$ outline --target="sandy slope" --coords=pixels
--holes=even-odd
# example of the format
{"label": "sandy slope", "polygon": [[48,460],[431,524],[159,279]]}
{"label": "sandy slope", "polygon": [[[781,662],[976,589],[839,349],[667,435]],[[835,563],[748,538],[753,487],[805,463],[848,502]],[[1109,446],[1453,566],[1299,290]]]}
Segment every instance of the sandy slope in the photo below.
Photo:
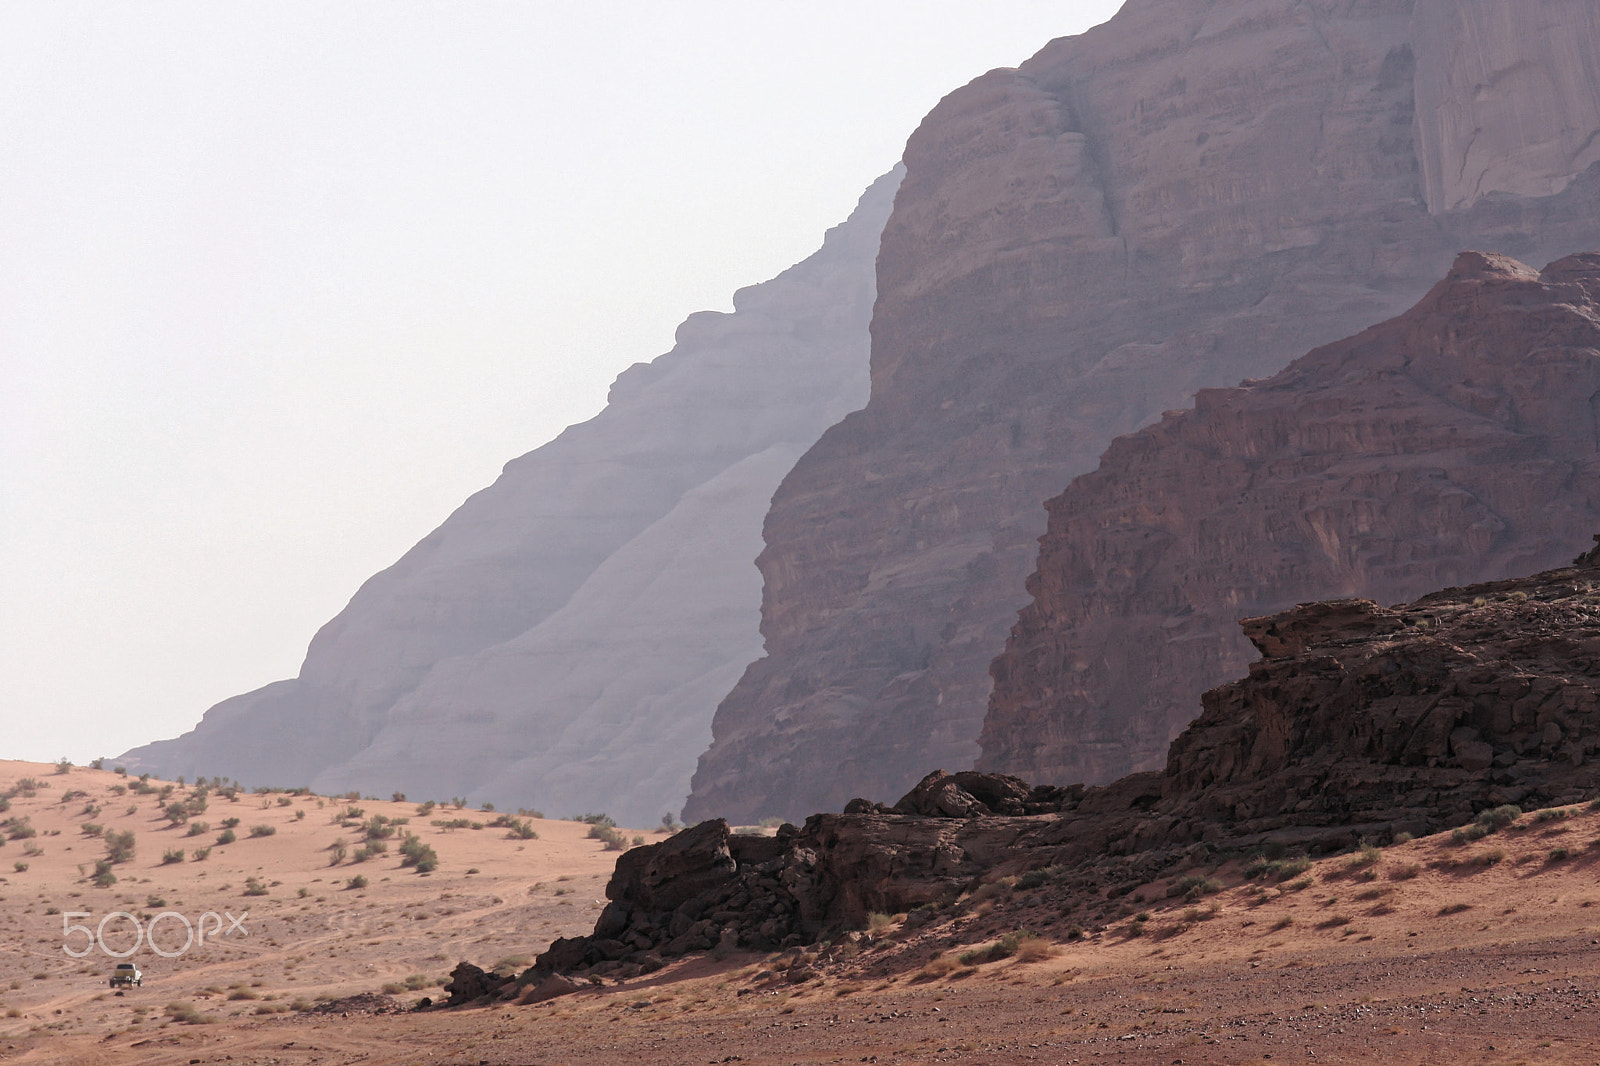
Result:
{"label": "sandy slope", "polygon": [[[206,862],[162,867],[159,852],[183,830],[157,830],[146,799],[126,824],[139,828],[140,854],[109,891],[78,883],[75,864],[100,852],[75,830],[82,801],[57,802],[65,788],[105,791],[113,775],[0,763],[0,783],[29,773],[52,786],[12,806],[32,819],[45,853],[0,887],[6,970],[20,978],[0,1001],[24,1017],[0,1020],[0,1059],[30,1063],[494,1063],[1085,1063],[1101,1057],[1127,1063],[1600,1063],[1600,811],[1540,822],[1529,814],[1516,827],[1459,847],[1443,835],[1390,848],[1368,866],[1335,856],[1283,882],[1246,880],[1236,863],[1205,872],[1225,887],[1194,902],[1166,896],[1165,884],[1148,886],[1124,900],[1126,915],[1076,941],[1067,937],[1082,913],[1046,886],[1028,891],[996,886],[990,903],[955,921],[887,935],[800,961],[815,977],[791,984],[777,956],[690,960],[651,976],[542,1003],[394,1014],[252,1013],[300,997],[376,990],[413,972],[440,976],[460,957],[487,965],[588,925],[611,859],[575,823],[539,822],[540,840],[518,843],[493,830],[422,831],[443,859],[439,871],[423,878],[386,857],[360,867],[374,882],[363,894],[335,887],[351,868],[328,869],[322,848],[336,833],[330,800],[215,802],[208,819],[231,807],[249,824],[278,824],[280,833],[219,848]],[[106,994],[107,959],[89,967],[61,955],[57,905],[102,913],[116,902],[132,910],[159,892],[174,910],[250,908],[250,939],[207,947],[171,964],[143,953],[152,980],[122,998]],[[1044,933],[1056,955],[957,966],[960,950],[1021,926]],[[167,1022],[162,1008],[178,1000],[218,1017],[213,1025]],[[283,881],[265,897],[240,896],[244,875]],[[414,814],[415,804],[362,802],[369,812]],[[20,839],[0,850],[1,870],[23,857]],[[259,1001],[225,998],[258,980]],[[1140,913],[1149,913],[1138,937],[1129,934]],[[435,988],[396,997],[410,1004]]]}

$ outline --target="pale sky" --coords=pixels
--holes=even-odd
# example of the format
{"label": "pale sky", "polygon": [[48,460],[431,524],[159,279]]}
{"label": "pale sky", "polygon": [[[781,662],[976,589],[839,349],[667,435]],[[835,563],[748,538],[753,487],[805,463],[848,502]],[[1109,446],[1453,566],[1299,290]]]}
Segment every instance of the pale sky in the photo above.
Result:
{"label": "pale sky", "polygon": [[1121,0],[602,0],[499,2],[160,2],[0,0],[0,758],[87,760],[188,730],[214,702],[297,673],[308,641],[368,576],[389,565],[511,460],[598,411],[617,372],[669,350],[675,325],[696,309],[731,309],[731,294],[808,256],[874,177],[891,168],[920,118],[949,90],[1111,16]]}

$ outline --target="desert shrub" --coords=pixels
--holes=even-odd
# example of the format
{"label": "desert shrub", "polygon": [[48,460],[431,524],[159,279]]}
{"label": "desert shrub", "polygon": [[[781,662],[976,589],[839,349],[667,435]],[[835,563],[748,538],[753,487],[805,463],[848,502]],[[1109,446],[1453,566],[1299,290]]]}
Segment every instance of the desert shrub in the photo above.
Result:
{"label": "desert shrub", "polygon": [[91,761],[90,768],[96,770],[103,770],[105,759],[101,757]]}
{"label": "desert shrub", "polygon": [[199,821],[190,823],[185,835],[190,837],[202,835],[210,832],[211,826],[208,822]]}
{"label": "desert shrub", "polygon": [[4,835],[11,840],[29,839],[37,836],[37,830],[32,826],[29,818],[25,816],[15,816],[0,824],[0,829],[4,829]]}
{"label": "desert shrub", "polygon": [[589,838],[600,840],[607,851],[618,851],[625,850],[627,846],[627,841],[623,834],[612,826],[593,822],[587,834]]}
{"label": "desert shrub", "polygon": [[108,888],[116,883],[118,879],[113,871],[111,861],[104,859],[96,861],[94,873],[91,878],[92,883],[97,887]]}
{"label": "desert shrub", "polygon": [[375,815],[365,823],[363,830],[365,839],[372,841],[387,839],[395,836],[396,830],[390,819],[380,815]]}
{"label": "desert shrub", "polygon": [[1564,808],[1545,808],[1534,812],[1534,822],[1538,824],[1561,820],[1571,816],[1572,811]]}
{"label": "desert shrub", "polygon": [[594,826],[615,827],[616,823],[610,816],[604,813],[586,813],[586,814],[570,816],[567,820],[584,823]]}
{"label": "desert shrub", "polygon": [[1402,831],[1395,834],[1393,838],[1393,844],[1400,845],[1407,843],[1414,839],[1414,834],[1408,831]]}
{"label": "desert shrub", "polygon": [[351,890],[368,888],[369,881],[364,875],[356,875],[347,880],[347,888]]}
{"label": "desert shrub", "polygon": [[944,954],[935,957],[925,964],[917,974],[911,979],[915,982],[920,982],[932,980],[945,976],[960,968],[960,963],[955,956]]}
{"label": "desert shrub", "polygon": [[104,827],[96,823],[85,823],[80,826],[80,830],[85,836],[95,837],[99,836],[103,833]]}
{"label": "desert shrub", "polygon": [[1214,894],[1221,891],[1224,887],[1220,881],[1200,875],[1190,875],[1179,879],[1168,886],[1167,893],[1168,898],[1181,896],[1192,901],[1206,895]]}
{"label": "desert shrub", "polygon": [[1391,869],[1388,876],[1392,880],[1399,881],[1412,879],[1418,876],[1421,870],[1420,864],[1415,863],[1409,863],[1396,866]]}
{"label": "desert shrub", "polygon": [[193,1004],[179,1001],[175,1001],[166,1005],[165,1012],[173,1022],[184,1024],[208,1024],[217,1020],[212,1016],[201,1013]]}
{"label": "desert shrub", "polygon": [[1357,852],[1351,855],[1348,865],[1353,869],[1357,869],[1376,864],[1382,857],[1381,849],[1365,841],[1361,841]]}
{"label": "desert shrub", "polygon": [[232,828],[228,828],[223,830],[218,836],[216,842],[217,845],[226,845],[235,842],[237,838]]}
{"label": "desert shrub", "polygon": [[279,796],[276,801],[278,806],[283,807],[291,806],[293,801],[290,797],[284,796]]}
{"label": "desert shrub", "polygon": [[1522,816],[1523,812],[1520,807],[1510,804],[1506,804],[1479,813],[1474,823],[1483,827],[1491,833],[1512,825]]}
{"label": "desert shrub", "polygon": [[367,842],[352,854],[351,861],[355,863],[360,863],[387,852],[387,843],[380,840],[373,840]]}
{"label": "desert shrub", "polygon": [[1572,857],[1569,849],[1565,847],[1558,847],[1551,850],[1547,856],[1547,861],[1551,863],[1564,861]]}
{"label": "desert shrub", "polygon": [[273,835],[277,832],[277,827],[270,825],[261,824],[250,827],[249,834],[251,838],[267,837]]}
{"label": "desert shrub", "polygon": [[508,830],[507,837],[511,839],[538,839],[538,834],[528,820],[515,818],[507,818],[503,823]]}
{"label": "desert shrub", "polygon": [[878,912],[870,912],[867,916],[867,930],[871,935],[880,937],[885,935],[894,927],[895,921],[889,914]]}
{"label": "desert shrub", "polygon": [[425,817],[432,813],[437,805],[436,801],[430,800],[420,804],[415,813],[419,817]]}
{"label": "desert shrub", "polygon": [[30,867],[29,863],[22,861],[15,861],[13,864],[14,871],[20,874],[28,871]]}
{"label": "desert shrub", "polygon": [[432,847],[422,842],[420,838],[414,834],[407,834],[398,849],[402,856],[401,867],[415,867],[419,873],[430,873],[437,868],[438,858]]}
{"label": "desert shrub", "polygon": [[209,856],[211,849],[209,846],[204,848],[195,848],[192,853],[191,860],[197,862],[206,860]]}
{"label": "desert shrub", "polygon": [[1474,824],[1452,830],[1451,837],[1451,843],[1456,846],[1463,846],[1468,843],[1481,839],[1490,832],[1486,827],[1477,824]]}
{"label": "desert shrub", "polygon": [[136,850],[135,836],[132,831],[112,832],[105,833],[103,838],[107,848],[107,860],[115,864],[129,861],[133,858]]}
{"label": "desert shrub", "polygon": [[258,879],[254,877],[248,877],[246,883],[246,887],[243,894],[247,896],[263,896],[268,894],[268,889],[266,885]]}
{"label": "desert shrub", "polygon": [[241,823],[241,819],[235,817],[231,817],[224,820],[220,823],[224,829],[232,829],[238,827]]}
{"label": "desert shrub", "polygon": [[1471,909],[1471,905],[1466,903],[1453,903],[1443,907],[1437,912],[1439,916],[1447,916],[1461,913],[1467,910]]}
{"label": "desert shrub", "polygon": [[468,818],[455,818],[453,819],[433,819],[430,824],[437,828],[448,831],[456,829],[470,828],[473,824]]}
{"label": "desert shrub", "polygon": [[1056,866],[1052,866],[1028,871],[1020,876],[1016,883],[1016,888],[1026,890],[1040,887],[1059,878],[1064,871],[1062,867]]}
{"label": "desert shrub", "polygon": [[1476,856],[1473,860],[1477,865],[1486,866],[1496,865],[1505,860],[1506,856],[1505,850],[1500,848],[1492,848]]}
{"label": "desert shrub", "polygon": [[329,866],[334,866],[343,862],[347,854],[346,843],[341,839],[337,839],[329,846],[330,858]]}
{"label": "desert shrub", "polygon": [[74,764],[67,757],[63,756],[55,763],[55,772],[59,775],[64,775],[70,772],[74,768]]}
{"label": "desert shrub", "polygon": [[186,851],[182,848],[168,849],[164,851],[162,861],[163,865],[181,863],[186,859]]}
{"label": "desert shrub", "polygon": [[1244,872],[1247,877],[1253,880],[1273,880],[1284,882],[1306,872],[1311,866],[1310,860],[1302,857],[1293,859],[1273,858],[1264,855],[1248,863]]}

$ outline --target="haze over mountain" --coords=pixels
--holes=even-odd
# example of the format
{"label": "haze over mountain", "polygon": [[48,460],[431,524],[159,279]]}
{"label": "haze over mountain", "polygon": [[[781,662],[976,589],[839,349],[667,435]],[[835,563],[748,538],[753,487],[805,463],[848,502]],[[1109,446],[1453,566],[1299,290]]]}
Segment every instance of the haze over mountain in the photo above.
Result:
{"label": "haze over mountain", "polygon": [[1398,314],[1427,292],[1462,248],[1497,250],[1537,264],[1600,245],[1600,8],[1580,0],[1315,0],[1131,0],[1108,24],[1051,44],[1017,70],[997,70],[948,95],[908,141],[905,181],[883,238],[873,325],[872,400],[825,434],[782,483],[767,521],[762,614],[767,650],[718,709],[685,818],[725,815],[735,822],[837,808],[854,795],[890,802],[932,768],[972,766],[990,690],[988,667],[1021,607],[1046,515],[1041,504],[1090,468],[1113,438],[1150,423],[1204,388],[1272,374],[1305,352]]}
{"label": "haze over mountain", "polygon": [[733,313],[699,312],[680,326],[673,351],[619,375],[604,411],[516,461],[393,566],[370,579],[312,641],[300,675],[217,704],[189,734],[129,751],[121,762],[173,776],[224,775],[251,782],[444,798],[459,795],[568,813],[602,809],[629,824],[650,824],[681,805],[696,758],[709,742],[709,716],[745,664],[759,653],[757,555],[762,517],[778,481],[823,429],[865,401],[874,258],[901,174],[898,168],[869,187],[849,220],[829,232],[817,253],[770,281],[736,292]]}
{"label": "haze over mountain", "polygon": [[981,740],[981,766],[1046,781],[1101,781],[1165,765],[1168,743],[1196,717],[1196,694],[1242,674],[1255,655],[1236,621],[1320,598],[1367,597],[1395,603],[1430,591],[1563,565],[1600,525],[1600,254],[1570,256],[1540,272],[1503,256],[1464,253],[1446,278],[1407,314],[1309,354],[1267,380],[1200,393],[1194,407],[1114,442],[1095,472],[1080,477],[1048,505],[1051,519],[1029,587],[1033,597],[992,669],[996,682]]}

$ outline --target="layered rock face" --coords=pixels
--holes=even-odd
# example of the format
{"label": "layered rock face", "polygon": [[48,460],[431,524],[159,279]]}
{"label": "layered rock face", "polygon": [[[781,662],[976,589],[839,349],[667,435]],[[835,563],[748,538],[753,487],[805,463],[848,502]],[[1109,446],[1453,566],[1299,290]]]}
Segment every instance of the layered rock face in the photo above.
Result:
{"label": "layered rock face", "polygon": [[1033,596],[993,668],[995,687],[983,733],[981,765],[1050,782],[1101,781],[1161,765],[1168,742],[1194,715],[1194,694],[1242,671],[1250,655],[1232,619],[1325,596],[1411,597],[1441,585],[1481,580],[1557,562],[1600,520],[1600,255],[1580,254],[1554,263],[1542,274],[1505,257],[1468,252],[1422,301],[1405,315],[1307,355],[1272,378],[1231,390],[1202,390],[1193,408],[1113,443],[1096,472],[1081,477],[1048,505],[1051,518],[1029,588]]}
{"label": "layered rock face", "polygon": [[1205,693],[1202,714],[1172,745],[1164,771],[1135,774],[1107,786],[1033,787],[1006,775],[933,773],[893,808],[857,800],[842,814],[818,814],[769,838],[740,837],[717,819],[621,857],[607,890],[610,902],[590,936],[558,941],[539,959],[534,972],[583,969],[628,975],[659,966],[663,957],[727,944],[765,949],[806,944],[862,926],[869,912],[894,913],[933,903],[919,918],[936,921],[963,913],[952,901],[986,881],[1014,873],[1089,921],[1108,920],[1119,895],[1177,870],[1265,844],[1317,853],[1391,841],[1398,832],[1425,835],[1469,823],[1482,811],[1513,803],[1529,809],[1589,801],[1600,787],[1600,557],[1599,549],[1565,568],[1524,578],[1446,590],[1386,609],[1366,599],[1315,603],[1242,623],[1262,657],[1243,678]]}
{"label": "layered rock face", "polygon": [[850,220],[830,232],[818,253],[772,280],[736,293],[734,313],[700,312],[681,325],[673,351],[621,374],[602,413],[519,459],[393,566],[372,578],[312,641],[300,676],[218,704],[191,733],[129,752],[127,765],[164,774],[228,775],[249,782],[441,797],[464,795],[567,813],[603,809],[627,823],[650,824],[681,805],[696,758],[708,743],[710,714],[748,661],[760,653],[758,552],[762,516],[781,477],[824,428],[864,402],[877,243],[901,176],[898,169],[870,187]]}
{"label": "layered rock face", "polygon": [[[828,431],[781,484],[765,527],[763,626],[767,649],[719,708],[685,817],[742,820],[837,807],[854,794],[884,801],[905,791],[929,765],[971,766],[989,695],[988,669],[1020,607],[1046,517],[1040,504],[1093,465],[1108,443],[1211,387],[1274,373],[1300,354],[1401,312],[1427,291],[1462,248],[1490,248],[1542,263],[1600,243],[1600,168],[1584,169],[1600,123],[1590,54],[1568,46],[1600,30],[1600,8],[1584,3],[1280,0],[1133,0],[1108,24],[1050,45],[1018,69],[994,71],[946,97],[908,141],[905,179],[883,239],[874,319],[871,402]],[[1532,63],[1547,62],[1536,123],[1523,121]]]}

